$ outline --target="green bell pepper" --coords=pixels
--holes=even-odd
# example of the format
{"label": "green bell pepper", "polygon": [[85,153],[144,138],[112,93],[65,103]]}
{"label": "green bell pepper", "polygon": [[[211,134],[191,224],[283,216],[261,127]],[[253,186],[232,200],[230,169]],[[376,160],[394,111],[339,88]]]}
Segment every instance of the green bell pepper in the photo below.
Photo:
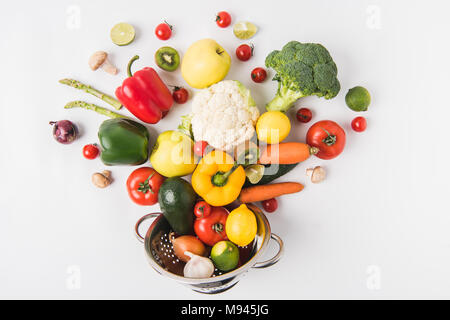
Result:
{"label": "green bell pepper", "polygon": [[149,134],[147,128],[141,124],[135,121],[128,119],[117,118],[104,121],[100,126],[98,134],[101,148],[101,159],[105,165],[140,165],[147,161],[149,154]]}

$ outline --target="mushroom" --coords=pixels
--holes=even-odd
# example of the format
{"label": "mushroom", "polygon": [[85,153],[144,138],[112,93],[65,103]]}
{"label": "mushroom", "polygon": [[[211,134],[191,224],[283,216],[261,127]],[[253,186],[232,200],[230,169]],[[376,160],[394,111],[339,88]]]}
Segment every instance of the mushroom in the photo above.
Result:
{"label": "mushroom", "polygon": [[100,173],[98,172],[93,174],[92,177],[92,182],[96,187],[100,188],[104,188],[111,184],[112,181],[111,176],[111,171],[107,170],[104,170],[104,171]]}
{"label": "mushroom", "polygon": [[113,65],[107,59],[108,55],[106,52],[102,51],[98,51],[91,55],[91,56],[89,60],[89,64],[90,68],[94,71],[101,67],[105,71],[115,76],[118,72],[117,68]]}
{"label": "mushroom", "polygon": [[311,182],[314,183],[318,183],[322,182],[325,179],[326,175],[326,171],[321,167],[319,166],[315,166],[317,167],[307,169],[306,172],[307,175],[311,178]]}

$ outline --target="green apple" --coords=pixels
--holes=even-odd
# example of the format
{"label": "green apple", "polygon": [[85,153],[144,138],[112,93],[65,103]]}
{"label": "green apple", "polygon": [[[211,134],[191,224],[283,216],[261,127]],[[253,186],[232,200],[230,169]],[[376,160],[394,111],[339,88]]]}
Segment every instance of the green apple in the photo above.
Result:
{"label": "green apple", "polygon": [[215,41],[211,39],[203,39],[192,44],[187,50],[183,58],[181,66],[181,72],[184,79],[191,87],[199,89],[205,88],[224,79],[228,72],[231,64],[231,58],[227,52]]}

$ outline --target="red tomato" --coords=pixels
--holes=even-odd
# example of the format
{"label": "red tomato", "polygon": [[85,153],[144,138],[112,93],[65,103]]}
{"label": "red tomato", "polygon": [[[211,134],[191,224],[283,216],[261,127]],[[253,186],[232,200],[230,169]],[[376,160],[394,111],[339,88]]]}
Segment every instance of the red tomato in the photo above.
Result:
{"label": "red tomato", "polygon": [[133,171],[128,178],[126,184],[129,196],[136,204],[143,205],[155,205],[158,201],[158,192],[162,183],[164,182],[164,177],[158,173],[152,168],[148,167],[142,167]]}
{"label": "red tomato", "polygon": [[276,199],[274,198],[268,200],[262,201],[262,206],[265,211],[270,213],[276,211],[277,207],[278,209],[278,204]]}
{"label": "red tomato", "polygon": [[204,201],[201,201],[197,203],[194,208],[194,215],[198,218],[205,218],[209,216],[211,212],[211,207],[208,203]]}
{"label": "red tomato", "polygon": [[87,159],[91,159],[89,160],[95,159],[98,155],[100,151],[96,144],[88,144],[83,147],[83,156]]}
{"label": "red tomato", "polygon": [[216,22],[219,27],[224,28],[228,27],[231,23],[231,17],[229,13],[225,11],[220,11],[216,16]]}
{"label": "red tomato", "polygon": [[208,146],[208,143],[205,141],[196,141],[194,145],[194,154],[200,157],[202,157],[205,155],[205,151]]}
{"label": "red tomato", "polygon": [[155,29],[155,33],[159,40],[168,40],[171,36],[173,27],[165,21],[164,22],[164,23],[159,24]]}
{"label": "red tomato", "polygon": [[254,82],[259,83],[263,82],[266,78],[267,77],[267,73],[266,73],[265,69],[258,67],[259,68],[255,68],[251,73],[251,77]]}
{"label": "red tomato", "polygon": [[352,129],[357,132],[362,132],[366,130],[367,126],[367,122],[365,118],[360,116],[355,118],[354,118],[351,123]]}
{"label": "red tomato", "polygon": [[174,90],[172,95],[175,102],[179,104],[184,104],[188,99],[189,95],[188,91],[184,88],[179,87],[175,87],[175,90]]}
{"label": "red tomato", "polygon": [[317,147],[320,151],[315,155],[318,157],[325,160],[332,159],[338,156],[343,150],[345,146],[346,139],[346,135],[344,130],[334,121],[325,120],[317,122],[308,129],[307,136],[307,143],[312,147]]}
{"label": "red tomato", "polygon": [[305,123],[309,122],[312,118],[312,113],[310,109],[306,108],[302,108],[297,111],[296,117],[299,122]]}
{"label": "red tomato", "polygon": [[218,242],[224,240],[228,240],[225,230],[226,221],[228,216],[228,212],[225,208],[221,207],[212,207],[210,215],[207,217],[201,218],[197,218],[194,223],[194,230],[199,239],[204,243],[210,246],[212,246]]}
{"label": "red tomato", "polygon": [[253,55],[254,47],[253,45],[249,46],[248,44],[242,44],[244,45],[240,45],[236,50],[236,55],[239,60],[244,61],[248,61],[251,57]]}

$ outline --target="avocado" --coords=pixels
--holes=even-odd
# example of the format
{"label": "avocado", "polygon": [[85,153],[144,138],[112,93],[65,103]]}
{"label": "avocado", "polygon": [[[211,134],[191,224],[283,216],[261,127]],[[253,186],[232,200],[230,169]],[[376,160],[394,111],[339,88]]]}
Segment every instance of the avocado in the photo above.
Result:
{"label": "avocado", "polygon": [[162,212],[172,228],[177,234],[182,235],[193,234],[194,212],[194,208],[197,198],[196,194],[190,183],[179,177],[173,177],[165,180],[161,186],[158,193],[158,201]]}

